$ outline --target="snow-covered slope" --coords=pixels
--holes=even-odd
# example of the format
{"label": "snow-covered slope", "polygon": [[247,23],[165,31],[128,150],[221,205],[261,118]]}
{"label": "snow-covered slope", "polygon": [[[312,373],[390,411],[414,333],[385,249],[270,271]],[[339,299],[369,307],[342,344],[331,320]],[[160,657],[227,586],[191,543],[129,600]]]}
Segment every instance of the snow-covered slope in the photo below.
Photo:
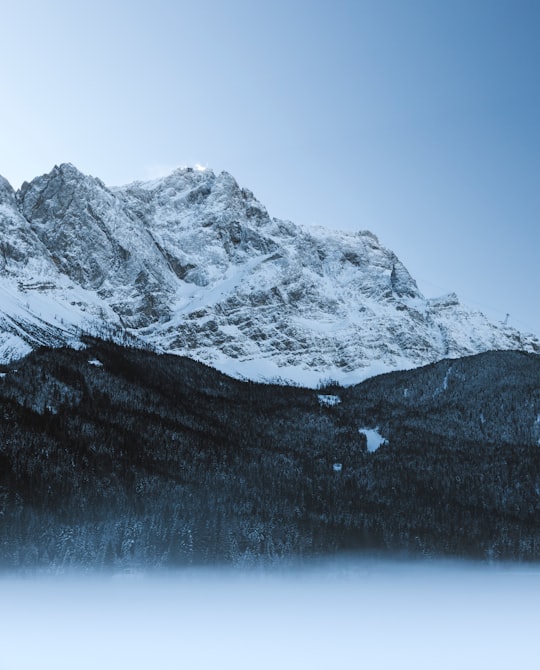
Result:
{"label": "snow-covered slope", "polygon": [[180,169],[163,179],[111,189],[67,163],[23,185],[17,194],[4,179],[0,180],[0,359],[9,360],[40,344],[76,346],[82,331],[122,338],[126,334],[155,349],[195,357],[233,375],[256,379],[282,379],[312,385],[329,378],[351,383],[380,372],[493,349],[518,349],[540,352],[540,341],[501,324],[491,324],[484,316],[461,305],[454,294],[435,300],[425,299],[402,263],[369,232],[347,233],[319,228],[308,229],[270,217],[265,208],[228,173],[215,174],[209,170]]}

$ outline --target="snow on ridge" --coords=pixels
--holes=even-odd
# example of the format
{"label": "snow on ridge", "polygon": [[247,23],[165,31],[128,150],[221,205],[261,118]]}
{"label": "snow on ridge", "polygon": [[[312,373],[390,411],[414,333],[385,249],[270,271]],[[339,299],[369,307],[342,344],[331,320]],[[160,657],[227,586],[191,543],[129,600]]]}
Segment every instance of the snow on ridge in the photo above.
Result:
{"label": "snow on ridge", "polygon": [[248,380],[265,383],[288,384],[306,388],[317,389],[332,385],[337,385],[345,387],[360,383],[371,377],[401,369],[411,369],[415,366],[409,361],[400,361],[400,368],[379,361],[375,361],[364,367],[348,371],[335,366],[322,369],[311,369],[298,365],[287,365],[279,366],[272,359],[264,358],[256,358],[245,360],[233,359],[213,350],[208,356],[201,352],[186,352],[176,351],[172,353],[190,357],[212,367],[229,376],[241,380]]}
{"label": "snow on ridge", "polygon": [[122,193],[126,191],[137,189],[145,191],[153,191],[176,180],[192,177],[204,177],[208,179],[216,178],[213,170],[199,165],[192,166],[179,166],[168,173],[161,176],[150,179],[133,181],[126,184],[110,187],[114,193]]}

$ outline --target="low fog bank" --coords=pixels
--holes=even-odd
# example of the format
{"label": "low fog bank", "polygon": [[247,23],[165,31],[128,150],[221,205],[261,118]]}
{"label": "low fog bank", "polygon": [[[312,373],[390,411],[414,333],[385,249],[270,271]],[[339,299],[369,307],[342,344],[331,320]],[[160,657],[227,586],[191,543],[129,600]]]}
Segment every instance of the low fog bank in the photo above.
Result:
{"label": "low fog bank", "polygon": [[116,670],[122,668],[172,670],[256,669],[401,668],[530,668],[537,662],[537,633],[540,622],[540,568],[507,566],[494,567],[432,562],[399,563],[380,561],[320,564],[304,570],[248,571],[189,570],[162,574],[120,574],[108,576],[0,577],[0,670]]}

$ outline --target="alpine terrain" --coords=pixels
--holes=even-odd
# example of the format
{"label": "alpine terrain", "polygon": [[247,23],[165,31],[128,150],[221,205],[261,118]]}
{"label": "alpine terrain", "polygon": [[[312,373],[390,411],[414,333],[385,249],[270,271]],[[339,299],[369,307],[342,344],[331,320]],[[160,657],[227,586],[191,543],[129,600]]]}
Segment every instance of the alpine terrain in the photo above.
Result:
{"label": "alpine terrain", "polygon": [[540,340],[502,324],[492,324],[480,313],[461,305],[454,293],[438,299],[426,299],[402,263],[369,232],[346,233],[318,228],[306,228],[271,217],[250,191],[240,187],[230,174],[189,168],[179,169],[166,178],[109,189],[99,179],[85,175],[69,164],[63,164],[15,190],[0,177],[0,362],[9,363],[41,346],[81,348],[81,337],[89,334],[158,351],[189,356],[242,379],[287,381],[312,386],[329,379],[350,384],[381,372],[421,366],[444,358],[455,358],[491,350],[540,351]]}
{"label": "alpine terrain", "polygon": [[65,164],[14,191],[4,179],[0,186],[0,569],[62,570],[77,566],[112,570],[222,562],[239,566],[348,552],[401,552],[412,555],[539,560],[540,546],[540,342],[461,305],[455,295],[427,301],[401,262],[368,231],[354,234],[304,228],[270,217],[262,205],[227,173],[182,169],[161,180],[113,189]]}

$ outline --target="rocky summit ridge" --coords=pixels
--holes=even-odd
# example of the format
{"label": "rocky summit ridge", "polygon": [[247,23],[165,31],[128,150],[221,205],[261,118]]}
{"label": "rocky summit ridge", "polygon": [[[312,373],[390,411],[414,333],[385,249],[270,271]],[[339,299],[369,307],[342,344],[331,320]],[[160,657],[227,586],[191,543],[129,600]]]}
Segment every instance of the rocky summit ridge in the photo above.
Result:
{"label": "rocky summit ridge", "polygon": [[197,359],[240,378],[285,380],[313,386],[327,378],[350,384],[374,374],[495,349],[513,349],[540,353],[540,340],[502,324],[491,323],[482,314],[462,305],[455,294],[427,300],[396,255],[382,246],[370,231],[348,232],[304,227],[271,217],[263,205],[227,172],[183,168],[162,179],[113,188],[65,163],[15,190],[0,177],[0,362],[12,361],[41,345],[81,347],[81,334],[91,333]]}

